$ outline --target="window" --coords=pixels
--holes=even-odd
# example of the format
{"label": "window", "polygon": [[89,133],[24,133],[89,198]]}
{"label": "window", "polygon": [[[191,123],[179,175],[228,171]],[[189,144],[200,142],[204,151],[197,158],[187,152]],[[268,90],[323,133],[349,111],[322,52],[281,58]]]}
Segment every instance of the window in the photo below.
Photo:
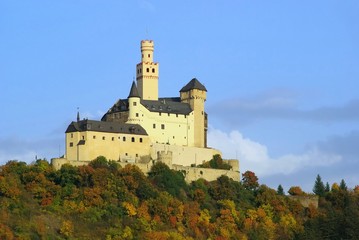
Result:
{"label": "window", "polygon": [[85,136],[82,136],[82,140],[86,139],[85,138]]}
{"label": "window", "polygon": [[133,106],[137,106],[137,102],[133,102]]}
{"label": "window", "polygon": [[96,136],[94,134],[93,139],[96,139]]}
{"label": "window", "polygon": [[135,138],[133,136],[131,139],[132,142],[135,142]]}
{"label": "window", "polygon": [[152,72],[153,73],[155,73],[155,69],[153,67]]}
{"label": "window", "polygon": [[123,137],[123,141],[125,142],[126,141],[126,137]]}
{"label": "window", "polygon": [[149,59],[150,58],[150,54],[148,54]]}
{"label": "window", "polygon": [[136,113],[136,117],[139,117],[139,113]]}
{"label": "window", "polygon": [[112,137],[112,141],[114,141],[114,137]]}
{"label": "window", "polygon": [[125,153],[125,156],[128,156],[128,153]]}
{"label": "window", "polygon": [[159,112],[159,116],[161,116],[161,112]]}
{"label": "window", "polygon": [[143,140],[141,137],[139,140],[142,144]]}
{"label": "window", "polygon": [[186,115],[184,115],[184,118],[186,118]]}
{"label": "window", "polygon": [[178,114],[176,114],[176,117],[178,117]]}
{"label": "window", "polygon": [[136,154],[136,157],[138,157],[138,154]]}
{"label": "window", "polygon": [[170,116],[170,113],[168,113],[168,116]]}
{"label": "window", "polygon": [[149,72],[149,68],[146,68],[146,72]]}
{"label": "window", "polygon": [[70,142],[69,145],[71,147],[73,147],[73,142]]}
{"label": "window", "polygon": [[71,138],[73,138],[73,133],[71,133]]}
{"label": "window", "polygon": [[103,135],[102,140],[105,140],[105,136],[104,137]]}
{"label": "window", "polygon": [[161,129],[165,129],[165,125],[163,124],[161,124]]}
{"label": "window", "polygon": [[153,124],[153,128],[155,129],[156,128],[156,124]]}

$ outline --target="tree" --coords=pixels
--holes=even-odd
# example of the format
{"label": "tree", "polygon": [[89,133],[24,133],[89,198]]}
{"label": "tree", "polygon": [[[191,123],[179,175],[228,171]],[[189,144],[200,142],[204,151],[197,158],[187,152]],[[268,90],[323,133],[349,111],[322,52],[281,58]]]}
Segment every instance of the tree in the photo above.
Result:
{"label": "tree", "polygon": [[325,187],[323,182],[319,174],[318,174],[316,178],[316,180],[313,188],[313,192],[317,195],[321,197],[323,197],[325,193]]}
{"label": "tree", "polygon": [[254,172],[248,171],[246,171],[246,172],[242,174],[242,179],[243,185],[246,189],[250,190],[254,190],[258,189],[259,185],[258,181],[258,177],[256,176]]}
{"label": "tree", "polygon": [[328,182],[327,181],[325,188],[325,192],[330,192],[330,186]]}
{"label": "tree", "polygon": [[345,190],[347,190],[347,186],[344,180],[345,179],[342,179],[339,186],[341,190],[347,191]]}
{"label": "tree", "polygon": [[277,194],[280,195],[284,195],[284,190],[281,184],[280,184],[277,189]]}
{"label": "tree", "polygon": [[298,186],[292,186],[288,191],[289,194],[293,196],[299,196],[304,195],[304,193],[300,187]]}

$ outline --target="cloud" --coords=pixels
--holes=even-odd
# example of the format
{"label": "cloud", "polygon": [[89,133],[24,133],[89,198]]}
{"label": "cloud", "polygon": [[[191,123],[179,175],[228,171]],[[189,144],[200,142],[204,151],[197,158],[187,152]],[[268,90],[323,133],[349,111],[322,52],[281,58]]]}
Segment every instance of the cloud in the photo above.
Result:
{"label": "cloud", "polygon": [[252,123],[256,121],[272,119],[281,120],[311,121],[320,123],[341,122],[346,121],[359,122],[359,99],[354,99],[340,106],[325,106],[312,109],[300,109],[296,103],[295,95],[286,90],[278,90],[247,98],[228,99],[208,107],[208,111],[214,116],[228,122],[245,124]]}
{"label": "cloud", "polygon": [[243,172],[247,170],[254,171],[257,175],[262,177],[280,174],[289,175],[306,168],[318,167],[319,166],[328,167],[342,161],[342,156],[334,153],[329,153],[322,151],[318,147],[314,146],[310,148],[301,154],[286,154],[276,158],[271,157],[266,146],[262,144],[245,137],[239,132],[235,130],[228,133],[210,127],[208,134],[208,142],[210,146],[221,150],[224,158],[238,158],[240,162],[240,171]]}

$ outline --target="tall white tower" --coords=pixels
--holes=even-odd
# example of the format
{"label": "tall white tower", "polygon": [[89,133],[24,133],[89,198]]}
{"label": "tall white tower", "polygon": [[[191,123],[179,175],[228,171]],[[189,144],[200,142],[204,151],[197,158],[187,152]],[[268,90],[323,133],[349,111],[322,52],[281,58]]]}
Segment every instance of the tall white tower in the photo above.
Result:
{"label": "tall white tower", "polygon": [[158,78],[159,64],[153,61],[154,44],[152,40],[141,40],[141,52],[142,56],[141,58],[141,62],[137,64],[136,69],[136,75],[137,85],[140,97],[145,100],[158,100]]}

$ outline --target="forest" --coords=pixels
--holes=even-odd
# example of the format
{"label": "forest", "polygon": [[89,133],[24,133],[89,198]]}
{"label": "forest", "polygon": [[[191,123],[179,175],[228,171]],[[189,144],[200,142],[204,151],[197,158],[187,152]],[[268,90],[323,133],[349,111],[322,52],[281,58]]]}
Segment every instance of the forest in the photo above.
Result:
{"label": "forest", "polygon": [[[118,240],[143,239],[162,240],[171,239],[176,240],[205,239],[217,240],[236,239],[359,239],[359,186],[349,190],[344,180],[339,184],[324,184],[319,175],[313,181],[313,193],[304,193],[299,186],[294,186],[285,194],[280,184],[277,189],[272,189],[260,183],[255,173],[248,171],[241,174],[242,180],[238,182],[221,175],[216,181],[210,182],[200,179],[189,184],[185,182],[183,173],[172,170],[161,162],[154,164],[148,175],[143,174],[136,166],[130,165],[121,168],[115,161],[108,161],[103,157],[99,157],[86,166],[76,167],[69,165],[64,165],[56,172],[46,160],[38,160],[31,164],[19,161],[10,161],[0,167],[0,239],[95,239]],[[291,195],[309,197],[317,196],[318,206],[311,204],[305,207]]]}

